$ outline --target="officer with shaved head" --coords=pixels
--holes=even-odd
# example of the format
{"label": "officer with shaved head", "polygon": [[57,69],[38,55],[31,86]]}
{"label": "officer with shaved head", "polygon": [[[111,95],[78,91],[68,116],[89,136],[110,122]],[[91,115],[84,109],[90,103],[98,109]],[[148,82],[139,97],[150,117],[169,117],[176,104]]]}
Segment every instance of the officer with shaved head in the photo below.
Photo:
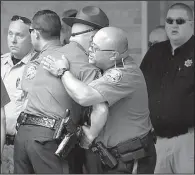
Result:
{"label": "officer with shaved head", "polygon": [[[66,71],[62,77],[62,81],[68,93],[75,101],[83,106],[89,106],[104,102],[108,104],[109,108],[109,114],[105,125],[98,136],[95,139],[91,147],[93,151],[97,146],[97,144],[101,144],[112,156],[115,161],[109,167],[106,160],[101,160],[103,164],[99,164],[101,155],[98,152],[92,159],[86,155],[86,164],[88,169],[94,165],[98,166],[95,173],[131,173],[137,164],[137,173],[154,173],[154,170],[156,162],[156,152],[153,139],[151,132],[152,127],[149,115],[147,90],[145,80],[141,71],[129,55],[127,37],[124,31],[118,28],[112,27],[106,27],[99,30],[94,36],[89,48],[89,62],[99,68],[103,71],[103,76],[93,81],[87,85],[76,78],[69,70],[69,61],[64,57],[58,64],[63,65]],[[90,137],[90,127],[86,126],[83,126],[83,130],[87,137]],[[56,76],[54,72],[46,64],[52,60],[45,59],[46,69]],[[90,126],[94,128],[99,126],[97,125]],[[94,173],[91,170],[90,173]]]}

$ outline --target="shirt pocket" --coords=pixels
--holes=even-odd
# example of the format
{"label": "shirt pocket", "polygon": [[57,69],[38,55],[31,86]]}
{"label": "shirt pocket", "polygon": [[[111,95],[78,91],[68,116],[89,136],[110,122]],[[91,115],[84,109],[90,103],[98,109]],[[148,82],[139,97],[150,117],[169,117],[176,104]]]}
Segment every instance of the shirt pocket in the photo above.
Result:
{"label": "shirt pocket", "polygon": [[181,77],[179,78],[185,77],[183,78],[190,76],[188,75],[193,74],[192,68],[190,67],[179,67],[177,70],[177,77]]}

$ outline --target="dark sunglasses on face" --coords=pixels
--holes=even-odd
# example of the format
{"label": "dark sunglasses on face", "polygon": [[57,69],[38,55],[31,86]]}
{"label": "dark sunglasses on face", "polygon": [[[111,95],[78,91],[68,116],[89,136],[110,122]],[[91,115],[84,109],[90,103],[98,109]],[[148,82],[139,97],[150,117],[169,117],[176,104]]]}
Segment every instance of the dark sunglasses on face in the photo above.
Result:
{"label": "dark sunglasses on face", "polygon": [[181,25],[186,23],[186,21],[192,21],[190,20],[189,20],[181,18],[174,19],[172,18],[166,18],[166,23],[171,24],[175,23],[173,22],[175,21],[177,25]]}
{"label": "dark sunglasses on face", "polygon": [[31,24],[31,20],[25,17],[20,16],[16,15],[14,15],[11,19],[11,21],[15,21],[20,20],[24,23],[27,24]]}

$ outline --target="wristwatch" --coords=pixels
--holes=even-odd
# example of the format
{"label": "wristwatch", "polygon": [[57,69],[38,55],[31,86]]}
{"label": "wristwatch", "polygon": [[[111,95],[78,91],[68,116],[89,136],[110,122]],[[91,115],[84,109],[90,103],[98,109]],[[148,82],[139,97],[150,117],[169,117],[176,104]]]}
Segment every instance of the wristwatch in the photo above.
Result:
{"label": "wristwatch", "polygon": [[65,68],[60,68],[58,71],[57,75],[58,76],[56,77],[61,79],[65,72],[69,70]]}

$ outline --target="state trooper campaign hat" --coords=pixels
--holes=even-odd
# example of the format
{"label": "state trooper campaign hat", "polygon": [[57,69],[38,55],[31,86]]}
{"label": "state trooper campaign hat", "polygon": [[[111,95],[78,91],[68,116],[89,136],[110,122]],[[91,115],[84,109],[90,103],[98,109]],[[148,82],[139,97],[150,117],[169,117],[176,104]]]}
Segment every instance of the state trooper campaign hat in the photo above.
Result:
{"label": "state trooper campaign hat", "polygon": [[76,17],[65,17],[61,19],[66,23],[66,24],[71,26],[75,23],[79,23],[91,26],[98,29],[109,26],[109,20],[107,16],[100,8],[93,6],[87,6],[83,8],[77,13]]}

